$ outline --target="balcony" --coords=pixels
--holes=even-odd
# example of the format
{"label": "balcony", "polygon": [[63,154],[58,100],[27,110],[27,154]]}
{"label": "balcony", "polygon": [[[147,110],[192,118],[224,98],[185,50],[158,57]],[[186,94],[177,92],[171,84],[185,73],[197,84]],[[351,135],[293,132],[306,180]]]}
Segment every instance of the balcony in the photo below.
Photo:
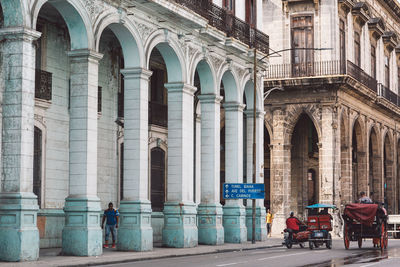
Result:
{"label": "balcony", "polygon": [[47,72],[43,70],[36,69],[35,76],[35,98],[43,100],[50,101],[52,100],[52,73]]}
{"label": "balcony", "polygon": [[167,105],[154,102],[150,101],[149,104],[149,124],[152,124],[157,125],[163,127],[167,127],[168,125],[168,110]]}
{"label": "balcony", "polygon": [[[220,31],[224,32],[229,37],[235,38],[251,48],[256,47],[260,51],[266,54],[269,52],[269,36],[260,31],[252,29],[249,24],[241,20],[229,12],[207,0],[173,0],[173,1],[186,8],[196,13],[207,20],[209,25]],[[159,13],[165,15],[165,10]],[[184,14],[178,14],[178,15],[184,16]],[[176,12],[176,10],[168,12]]]}
{"label": "balcony", "polygon": [[378,95],[384,98],[395,105],[399,107],[400,107],[400,98],[396,93],[392,91],[388,88],[386,87],[382,84],[378,84]]}
{"label": "balcony", "polygon": [[286,64],[270,65],[266,72],[265,79],[284,79],[295,78],[318,77],[345,75],[347,74],[355,79],[375,92],[377,92],[377,81],[366,73],[359,67],[350,61],[347,61],[346,67],[341,61],[318,61],[314,62]]}

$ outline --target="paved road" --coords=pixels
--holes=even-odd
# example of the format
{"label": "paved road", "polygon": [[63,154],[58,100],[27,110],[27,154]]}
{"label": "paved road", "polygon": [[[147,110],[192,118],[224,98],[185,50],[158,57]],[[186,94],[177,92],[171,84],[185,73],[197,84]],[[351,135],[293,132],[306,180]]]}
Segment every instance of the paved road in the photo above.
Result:
{"label": "paved road", "polygon": [[158,266],[167,267],[179,267],[188,266],[193,267],[197,266],[212,267],[227,267],[231,266],[236,267],[243,266],[247,267],[266,266],[277,266],[281,267],[288,266],[300,266],[304,267],[313,266],[321,267],[352,266],[361,266],[365,267],[376,266],[400,266],[400,240],[389,240],[389,249],[381,254],[380,250],[372,248],[372,241],[368,240],[364,243],[362,249],[358,249],[356,242],[352,242],[350,250],[344,250],[343,241],[335,240],[333,243],[333,249],[329,250],[325,248],[311,250],[307,247],[302,249],[295,245],[292,249],[282,248],[275,248],[224,253],[164,259],[125,263],[112,265],[116,267],[125,267],[129,266],[140,267]]}

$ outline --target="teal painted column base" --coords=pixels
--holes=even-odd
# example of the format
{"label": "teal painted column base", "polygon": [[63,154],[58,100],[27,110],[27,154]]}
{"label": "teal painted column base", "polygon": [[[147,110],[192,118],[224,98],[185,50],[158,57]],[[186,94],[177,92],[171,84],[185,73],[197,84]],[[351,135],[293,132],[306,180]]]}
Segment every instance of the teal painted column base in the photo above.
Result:
{"label": "teal painted column base", "polygon": [[8,261],[12,262],[21,261],[36,261],[39,257],[39,232],[37,226],[37,211],[38,213],[37,197],[32,193],[18,192],[20,193],[0,193],[0,261]]}
{"label": "teal painted column base", "polygon": [[219,203],[217,204],[203,204],[201,203],[198,207],[198,240],[199,244],[212,245],[220,245],[224,244],[224,229],[222,225],[222,220],[223,212],[222,207]]}
{"label": "teal painted column base", "polygon": [[85,256],[97,256],[102,254],[102,230],[100,227],[100,213],[101,215],[100,201],[97,197],[81,198],[74,198],[70,197],[66,199],[64,210],[65,214],[65,225],[62,232],[62,255]]}
{"label": "teal painted column base", "polygon": [[162,236],[162,242],[163,246],[169,247],[180,248],[185,248],[194,247],[198,245],[198,230],[196,224],[196,214],[197,216],[196,205],[193,203],[189,203],[167,202],[164,206],[164,226]]}
{"label": "teal painted column base", "polygon": [[150,201],[127,201],[123,200],[121,202],[119,211],[120,215],[120,221],[118,230],[117,243],[117,250],[124,251],[149,251],[153,249],[153,231],[151,225],[151,216],[152,210]]}
{"label": "teal painted column base", "polygon": [[[258,207],[260,206],[256,207],[256,233],[255,237],[256,241],[264,241],[267,239],[266,218],[266,211],[264,207]],[[247,238],[249,241],[252,240],[252,208],[247,206],[246,211],[246,218],[247,234]]]}
{"label": "teal painted column base", "polygon": [[224,235],[224,239],[225,243],[242,243],[247,241],[247,229],[245,223],[246,215],[244,206],[240,204],[233,204],[235,205],[226,204],[223,208],[223,219]]}

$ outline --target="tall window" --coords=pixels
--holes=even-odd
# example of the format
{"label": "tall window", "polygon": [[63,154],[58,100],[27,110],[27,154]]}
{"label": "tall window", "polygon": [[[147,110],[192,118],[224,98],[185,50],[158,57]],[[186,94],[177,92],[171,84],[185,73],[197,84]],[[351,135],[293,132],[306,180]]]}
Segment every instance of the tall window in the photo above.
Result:
{"label": "tall window", "polygon": [[361,49],[360,34],[357,32],[355,32],[354,35],[354,48],[355,64],[360,67],[361,65]]}
{"label": "tall window", "polygon": [[376,49],[374,45],[371,45],[371,74],[373,78],[376,78]]}
{"label": "tall window", "polygon": [[41,204],[42,202],[42,132],[38,127],[34,127],[34,147],[33,168],[33,193],[37,196],[39,208],[43,207],[42,206]]}
{"label": "tall window", "polygon": [[246,22],[250,24],[251,26],[255,26],[256,24],[256,0],[246,0]]}
{"label": "tall window", "polygon": [[223,8],[224,8],[229,12],[234,14],[235,10],[235,0],[223,0]]}
{"label": "tall window", "polygon": [[386,87],[388,87],[389,89],[390,85],[390,57],[386,56],[385,57],[384,61],[385,65],[385,83]]}
{"label": "tall window", "polygon": [[165,179],[166,175],[165,170],[165,152],[160,148],[156,147],[151,150],[151,203],[153,211],[162,211],[164,207],[165,197],[165,187],[166,183]]}
{"label": "tall window", "polygon": [[340,58],[341,68],[344,72],[345,69],[346,63],[346,37],[345,24],[344,20],[340,19]]}
{"label": "tall window", "polygon": [[313,20],[312,16],[300,16],[292,18],[291,33],[292,41],[291,45],[293,50],[292,51],[293,76],[301,76],[313,73],[314,52],[311,49],[307,50],[309,48],[313,48]]}

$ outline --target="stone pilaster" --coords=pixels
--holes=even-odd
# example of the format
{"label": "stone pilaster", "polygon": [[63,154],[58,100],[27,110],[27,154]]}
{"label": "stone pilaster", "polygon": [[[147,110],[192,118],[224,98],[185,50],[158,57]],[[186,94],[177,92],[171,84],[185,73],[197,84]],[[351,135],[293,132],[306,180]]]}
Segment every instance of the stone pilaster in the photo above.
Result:
{"label": "stone pilaster", "polygon": [[220,194],[220,107],[220,103],[222,97],[212,94],[199,96],[201,107],[201,169],[201,202],[198,208],[198,222],[199,244],[219,245],[224,243],[224,229],[222,225],[222,215],[223,217],[222,207],[219,202]]}
{"label": "stone pilaster", "polygon": [[175,247],[180,248],[197,246],[198,242],[198,230],[196,224],[196,206],[193,201],[193,135],[193,125],[194,121],[193,116],[193,95],[196,89],[189,85],[181,83],[169,83],[165,85],[168,91],[168,168],[167,201],[164,206],[164,216],[163,245],[169,247]]}
{"label": "stone pilaster", "polygon": [[[244,105],[234,102],[228,102],[224,103],[225,113],[225,178],[226,183],[243,183],[243,113]],[[246,214],[245,209],[242,203],[242,200],[226,200],[226,204],[223,208],[223,223],[225,235],[225,243],[241,243],[247,241],[247,229],[245,224]]]}
{"label": "stone pilaster", "polygon": [[287,140],[286,116],[284,111],[280,109],[276,109],[273,113],[273,123],[274,127],[271,148],[271,156],[272,160],[271,173],[271,210],[274,215],[274,222],[272,226],[272,234],[277,235],[281,233],[286,226],[285,222],[290,212],[291,194],[291,178],[290,151],[291,149],[290,140]]}
{"label": "stone pilaster", "polygon": [[37,260],[39,256],[39,233],[37,227],[37,214],[38,208],[37,197],[33,193],[33,150],[34,128],[34,105],[35,83],[35,48],[32,42],[41,36],[40,32],[24,28],[2,28],[0,32],[0,39],[4,38],[3,47],[3,63],[1,67],[4,74],[4,89],[1,88],[3,94],[2,111],[3,120],[2,139],[2,180],[0,198],[0,241],[0,261],[22,261]]}
{"label": "stone pilaster", "polygon": [[335,114],[332,106],[327,105],[322,107],[321,125],[322,125],[321,131],[320,142],[322,145],[319,150],[320,160],[320,175],[323,179],[320,179],[319,192],[319,202],[327,204],[335,204],[336,179],[337,181],[340,174],[340,170],[337,167],[339,156],[337,153],[338,141],[339,137],[337,133],[337,122],[335,119]]}
{"label": "stone pilaster", "polygon": [[102,55],[89,50],[82,49],[69,52],[71,68],[70,105],[70,137],[69,168],[70,172],[69,181],[69,196],[67,197],[64,209],[66,218],[64,228],[62,234],[62,252],[64,255],[87,256],[96,256],[102,254],[102,232],[100,226],[100,211],[101,213],[100,201],[97,195],[97,118],[98,74],[98,63]]}
{"label": "stone pilaster", "polygon": [[[260,183],[264,184],[263,170],[264,156],[264,150],[263,152],[264,144],[263,132],[264,128],[264,112],[256,111],[256,173],[255,175],[256,179],[256,183]],[[253,183],[253,127],[254,115],[253,110],[248,110],[245,112],[247,119],[247,147],[246,151],[247,155],[247,183]],[[266,217],[266,213],[263,200],[258,199],[256,202],[256,241],[262,241],[266,240],[267,236],[266,223],[265,219]],[[247,200],[246,215],[247,236],[248,240],[252,240],[252,200]]]}
{"label": "stone pilaster", "polygon": [[124,76],[125,87],[124,100],[124,198],[121,202],[120,209],[120,224],[118,232],[117,249],[123,251],[145,251],[152,250],[153,246],[153,231],[151,225],[151,204],[148,198],[149,187],[148,174],[148,92],[149,77],[153,74],[147,70],[138,68],[120,70]]}

